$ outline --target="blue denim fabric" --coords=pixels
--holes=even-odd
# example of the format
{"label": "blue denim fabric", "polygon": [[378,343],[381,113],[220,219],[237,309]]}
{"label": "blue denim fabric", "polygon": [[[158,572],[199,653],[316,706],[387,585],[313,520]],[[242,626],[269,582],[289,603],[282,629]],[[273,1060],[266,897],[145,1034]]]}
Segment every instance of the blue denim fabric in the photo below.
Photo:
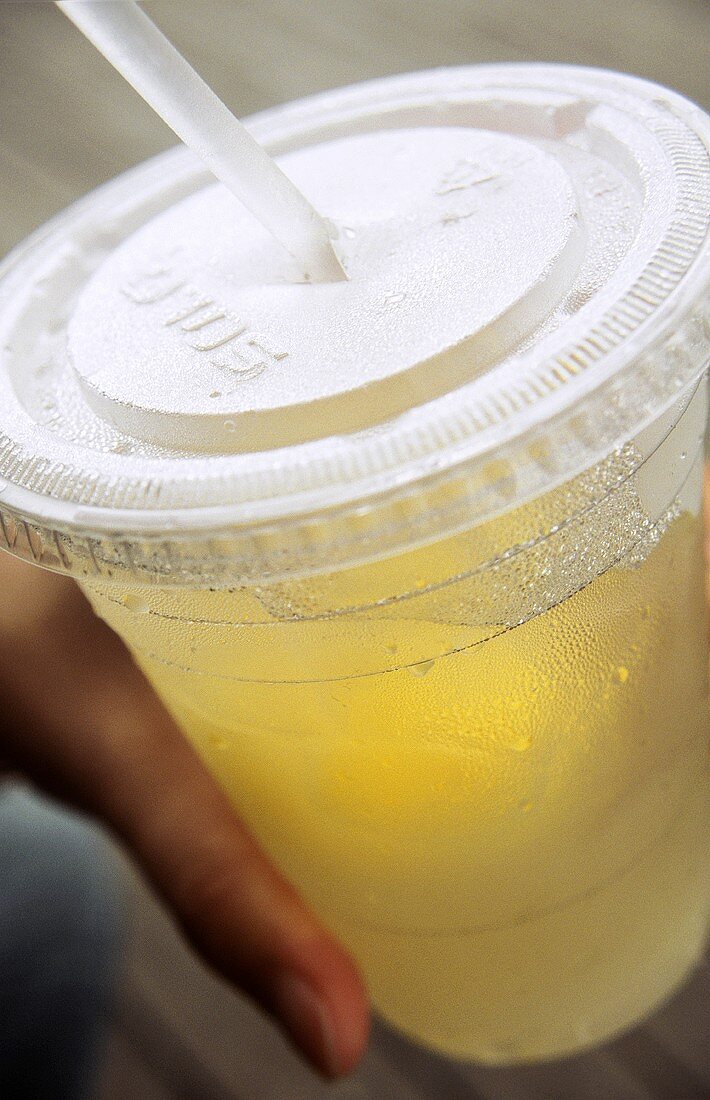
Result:
{"label": "blue denim fabric", "polygon": [[0,784],[0,1097],[4,1100],[81,1100],[90,1097],[106,1018],[113,995],[121,935],[121,896],[118,874],[105,841],[94,827],[18,787]]}

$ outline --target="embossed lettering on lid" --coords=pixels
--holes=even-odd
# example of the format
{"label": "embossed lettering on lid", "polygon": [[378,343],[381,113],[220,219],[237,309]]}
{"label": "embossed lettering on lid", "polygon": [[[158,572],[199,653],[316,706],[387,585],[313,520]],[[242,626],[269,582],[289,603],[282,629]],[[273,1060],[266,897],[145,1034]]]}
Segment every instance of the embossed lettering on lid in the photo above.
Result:
{"label": "embossed lettering on lid", "polygon": [[260,229],[184,150],[164,154],[114,181],[62,215],[4,262],[0,280],[0,514],[10,540],[30,522],[43,527],[45,542],[69,531],[100,532],[112,568],[132,538],[171,536],[183,556],[199,561],[198,527],[249,575],[274,569],[274,549],[264,550],[265,529],[277,540],[279,569],[305,556],[376,554],[488,517],[541,493],[628,442],[700,378],[707,364],[708,218],[710,211],[710,122],[703,112],[676,94],[634,78],[572,67],[502,65],[420,73],[373,82],[280,107],[250,121],[250,129],[340,232],[337,245],[350,275],[348,283],[304,285]]}
{"label": "embossed lettering on lid", "polygon": [[538,328],[571,285],[585,248],[572,182],[556,159],[531,143],[509,135],[454,127],[381,131],[313,146],[284,157],[282,165],[313,204],[341,230],[338,250],[349,280],[311,285],[294,281],[288,258],[263,229],[219,186],[208,187],[162,214],[127,240],[97,271],[82,294],[69,326],[69,355],[87,401],[109,423],[146,441],[206,452],[257,450],[365,428],[449,391],[485,371]]}

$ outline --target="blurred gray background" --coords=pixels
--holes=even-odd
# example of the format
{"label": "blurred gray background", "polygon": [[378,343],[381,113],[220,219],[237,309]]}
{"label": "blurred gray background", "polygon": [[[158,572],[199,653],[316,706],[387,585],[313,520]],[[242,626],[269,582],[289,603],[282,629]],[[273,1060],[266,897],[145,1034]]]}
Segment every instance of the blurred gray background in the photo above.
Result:
{"label": "blurred gray background", "polygon": [[[154,899],[129,870],[134,918],[120,1000],[113,1019],[100,1092],[101,1100],[349,1100],[697,1100],[710,1096],[710,971],[704,966],[684,992],[644,1027],[597,1052],[553,1065],[505,1071],[468,1067],[428,1054],[378,1025],[370,1054],[354,1078],[330,1089],[318,1083],[287,1048],[269,1024],[213,977],[188,953]],[[238,116],[321,89],[385,74],[440,65],[503,60],[551,60],[603,66],[633,72],[673,87],[710,107],[710,2],[704,0],[306,0],[148,0],[143,6]],[[176,139],[48,0],[0,0],[0,254],[70,201],[130,165],[173,144]]]}

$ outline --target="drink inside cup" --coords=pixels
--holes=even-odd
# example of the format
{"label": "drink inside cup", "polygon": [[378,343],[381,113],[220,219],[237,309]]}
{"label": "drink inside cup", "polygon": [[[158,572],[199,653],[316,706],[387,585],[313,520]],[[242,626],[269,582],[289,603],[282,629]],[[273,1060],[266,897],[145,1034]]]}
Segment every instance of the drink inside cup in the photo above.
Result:
{"label": "drink inside cup", "polygon": [[705,946],[710,880],[707,652],[700,509],[707,345],[701,310],[707,307],[708,120],[680,97],[644,82],[594,71],[538,66],[492,66],[393,78],[290,105],[253,119],[252,130],[330,225],[347,280],[308,284],[286,254],[186,152],[170,153],[116,181],[68,212],[7,262],[0,285],[2,530],[9,549],[77,577],[99,614],[113,625],[273,858],[359,958],[380,1011],[408,1034],[445,1052],[494,1063],[550,1058],[599,1042],[644,1016],[683,980]]}

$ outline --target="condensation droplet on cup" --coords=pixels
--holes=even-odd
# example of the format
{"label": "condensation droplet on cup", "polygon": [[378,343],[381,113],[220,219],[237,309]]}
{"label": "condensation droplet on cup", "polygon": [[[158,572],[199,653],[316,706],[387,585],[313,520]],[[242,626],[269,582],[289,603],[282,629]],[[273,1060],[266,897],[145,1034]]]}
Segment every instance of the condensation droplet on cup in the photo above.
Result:
{"label": "condensation droplet on cup", "polygon": [[400,304],[405,299],[406,295],[404,292],[390,291],[385,294],[383,301],[386,306],[392,306]]}
{"label": "condensation droplet on cup", "polygon": [[236,421],[229,419],[224,422],[224,427],[226,431],[231,432],[236,431],[237,427]]}
{"label": "condensation droplet on cup", "polygon": [[529,735],[524,735],[515,740],[512,745],[513,750],[518,753],[525,753],[532,747],[532,737]]}
{"label": "condensation droplet on cup", "polygon": [[140,596],[134,593],[129,593],[123,597],[123,605],[130,611],[136,614],[148,614],[150,609],[148,602]]}
{"label": "condensation droplet on cup", "polygon": [[217,735],[215,734],[208,737],[209,744],[220,751],[226,751],[229,747],[229,740],[223,736]]}
{"label": "condensation droplet on cup", "polygon": [[419,678],[426,676],[435,665],[435,660],[431,660],[423,662],[408,667],[408,672],[413,676]]}

